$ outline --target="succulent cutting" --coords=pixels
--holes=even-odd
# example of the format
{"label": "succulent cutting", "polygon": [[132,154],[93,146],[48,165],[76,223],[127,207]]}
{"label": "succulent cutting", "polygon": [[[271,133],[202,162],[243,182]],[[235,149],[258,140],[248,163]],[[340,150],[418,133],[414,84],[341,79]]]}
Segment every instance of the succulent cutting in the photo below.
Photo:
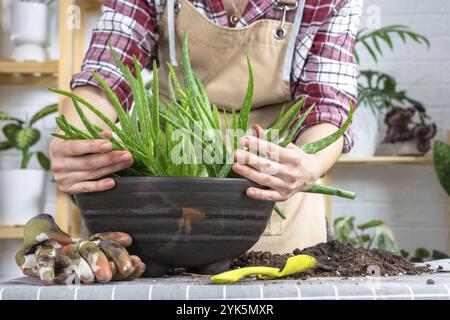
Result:
{"label": "succulent cutting", "polygon": [[[192,69],[189,58],[188,38],[185,34],[183,45],[182,64],[184,90],[171,65],[167,63],[169,70],[168,87],[169,99],[160,98],[157,63],[153,62],[153,79],[151,91],[146,90],[138,60],[134,58],[135,77],[130,68],[124,64],[110,46],[111,54],[130,86],[134,100],[134,107],[128,111],[123,109],[117,96],[100,75],[94,72],[93,75],[108,96],[116,111],[121,126],[117,125],[86,100],[70,92],[57,89],[49,89],[54,92],[71,98],[78,114],[87,130],[82,130],[69,123],[62,114],[56,118],[57,125],[62,132],[53,136],[66,140],[81,139],[105,139],[101,133],[103,129],[93,123],[87,118],[83,109],[87,108],[109,127],[113,134],[111,141],[115,150],[129,150],[134,159],[134,166],[117,175],[150,176],[173,176],[222,178],[233,176],[232,167],[233,151],[239,147],[238,140],[246,133],[249,123],[249,115],[252,105],[254,81],[251,63],[247,57],[249,81],[246,94],[239,113],[233,110],[229,122],[224,110],[223,124],[218,106],[210,103],[203,85]],[[308,107],[297,121],[297,116],[305,104],[302,98],[286,111],[282,111],[275,124],[266,131],[269,140],[282,146],[286,146],[293,141],[295,134],[315,105]],[[315,142],[299,146],[304,152],[312,154],[325,148],[340,138],[351,123],[353,111],[351,106],[349,117],[343,126],[330,136]],[[353,192],[316,184],[307,192],[334,195],[351,199],[356,198]],[[190,161],[174,162],[173,157],[181,143],[184,147],[182,156]],[[221,135],[207,136],[212,132],[220,132],[221,128],[226,128],[231,135]],[[195,145],[200,145],[202,150],[200,155],[196,150]],[[215,143],[211,148],[211,142],[205,141],[205,136]],[[204,153],[209,153],[207,159],[203,159]],[[173,135],[177,131],[183,135]]]}

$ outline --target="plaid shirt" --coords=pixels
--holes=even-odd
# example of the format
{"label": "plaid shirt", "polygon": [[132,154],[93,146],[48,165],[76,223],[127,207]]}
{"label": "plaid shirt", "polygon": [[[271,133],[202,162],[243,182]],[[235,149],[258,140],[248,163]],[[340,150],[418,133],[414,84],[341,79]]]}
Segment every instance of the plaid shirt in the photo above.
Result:
{"label": "plaid shirt", "polygon": [[[363,0],[306,0],[302,24],[298,35],[291,73],[291,94],[294,101],[306,95],[306,106],[316,102],[317,106],[305,121],[297,136],[308,127],[321,123],[332,123],[340,128],[347,118],[350,104],[356,102],[358,68],[354,60],[355,38],[361,14]],[[93,32],[91,43],[83,64],[81,72],[75,75],[71,84],[72,89],[87,84],[100,87],[90,74],[95,70],[102,75],[118,96],[125,109],[132,105],[131,91],[108,51],[108,43],[109,39],[124,63],[132,67],[132,56],[136,56],[142,66],[148,66],[152,58],[157,57],[158,28],[166,0],[109,0],[103,7],[103,12]],[[281,19],[282,11],[274,9],[275,0],[250,0],[236,28],[240,28],[260,19]],[[206,16],[213,22],[222,26],[228,26],[228,19],[221,0],[190,0],[197,10]],[[344,136],[344,152],[348,152],[353,144],[353,136],[350,128]],[[287,16],[288,21],[293,22],[296,13],[292,11]]]}

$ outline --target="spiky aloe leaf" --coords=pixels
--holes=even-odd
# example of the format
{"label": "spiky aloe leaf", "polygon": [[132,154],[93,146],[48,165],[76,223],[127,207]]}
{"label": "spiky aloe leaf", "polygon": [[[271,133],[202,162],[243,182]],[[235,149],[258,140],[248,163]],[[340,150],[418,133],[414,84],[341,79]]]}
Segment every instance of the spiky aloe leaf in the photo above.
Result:
{"label": "spiky aloe leaf", "polygon": [[304,121],[315,107],[315,104],[313,104],[307,109],[297,121],[296,123],[291,129],[288,135],[280,144],[280,146],[285,147],[290,144],[293,140],[295,135],[300,128]]}
{"label": "spiky aloe leaf", "polygon": [[248,75],[249,79],[248,81],[248,85],[245,98],[239,113],[238,124],[237,123],[238,128],[236,128],[242,130],[245,132],[248,128],[249,114],[252,106],[254,86],[253,70],[248,54],[246,57],[248,69]]}
{"label": "spiky aloe leaf", "polygon": [[438,178],[442,186],[448,195],[450,196],[450,146],[442,141],[436,140],[434,144],[434,151],[433,155],[434,167]]}
{"label": "spiky aloe leaf", "polygon": [[18,149],[22,150],[26,150],[30,148],[32,146],[39,140],[40,136],[40,132],[37,130],[33,128],[25,128],[16,132],[14,139],[14,144]]}
{"label": "spiky aloe leaf", "polygon": [[324,149],[338,140],[343,135],[350,125],[353,117],[354,108],[351,102],[350,106],[350,110],[346,121],[343,126],[334,133],[322,139],[312,143],[307,144],[300,146],[300,149],[309,154],[313,154],[318,152]]}
{"label": "spiky aloe leaf", "polygon": [[58,111],[58,104],[52,104],[50,105],[45,107],[40,110],[35,114],[33,116],[30,121],[30,126],[32,125],[41,119],[49,115]]}
{"label": "spiky aloe leaf", "polygon": [[184,35],[182,53],[182,66],[184,82],[186,91],[194,96],[200,95],[200,93],[196,85],[195,80],[190,61],[189,54],[188,36],[187,31]]}

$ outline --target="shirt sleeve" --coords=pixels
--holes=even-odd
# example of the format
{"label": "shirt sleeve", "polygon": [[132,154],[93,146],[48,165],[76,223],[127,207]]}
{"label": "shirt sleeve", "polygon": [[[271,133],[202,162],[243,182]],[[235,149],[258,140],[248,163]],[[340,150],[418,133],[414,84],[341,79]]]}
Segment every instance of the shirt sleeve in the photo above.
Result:
{"label": "shirt sleeve", "polygon": [[73,77],[71,84],[72,89],[85,85],[100,86],[92,75],[94,71],[101,75],[106,82],[117,95],[124,109],[130,108],[133,102],[131,91],[123,75],[115,63],[109,51],[109,41],[112,47],[123,63],[130,67],[134,75],[133,59],[134,55],[138,60],[141,68],[148,66],[152,58],[156,56],[156,45],[158,36],[157,29],[157,14],[154,0],[109,0],[104,4],[101,15],[93,31],[92,39],[80,72]]}
{"label": "shirt sleeve", "polygon": [[[358,66],[355,62],[354,54],[356,35],[362,11],[362,0],[343,0],[337,4],[332,13],[319,28],[312,41],[312,45],[306,57],[302,70],[293,70],[293,74],[300,73],[298,79],[294,82],[293,93],[295,100],[305,97],[306,106],[317,105],[305,120],[295,138],[295,141],[303,131],[316,124],[325,123],[330,123],[340,127],[344,124],[348,116],[350,104],[356,106],[357,86],[357,80],[359,72]],[[350,152],[354,142],[351,125],[344,135],[344,144],[343,153]]]}

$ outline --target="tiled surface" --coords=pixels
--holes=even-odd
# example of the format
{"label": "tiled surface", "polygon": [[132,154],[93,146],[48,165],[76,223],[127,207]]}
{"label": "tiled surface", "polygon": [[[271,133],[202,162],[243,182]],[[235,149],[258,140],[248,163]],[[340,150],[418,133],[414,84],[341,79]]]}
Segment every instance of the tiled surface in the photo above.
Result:
{"label": "tiled surface", "polygon": [[[242,300],[251,299],[295,299],[310,300],[321,299],[334,300],[363,299],[367,300],[400,299],[404,300],[435,299],[450,300],[450,273],[439,273],[437,274],[411,277],[411,276],[371,278],[350,278],[346,279],[336,278],[322,278],[299,281],[288,280],[282,281],[246,281],[231,285],[220,285],[210,284],[207,277],[198,276],[194,277],[175,277],[155,279],[140,279],[130,282],[120,282],[103,285],[59,286],[44,287],[38,285],[38,282],[23,278],[6,282],[0,283],[0,300],[20,299],[41,300],[53,299],[60,300],[96,300],[100,299],[111,300],[163,300],[213,299],[217,300],[236,299]],[[435,284],[426,284],[429,279],[433,280]]]}

